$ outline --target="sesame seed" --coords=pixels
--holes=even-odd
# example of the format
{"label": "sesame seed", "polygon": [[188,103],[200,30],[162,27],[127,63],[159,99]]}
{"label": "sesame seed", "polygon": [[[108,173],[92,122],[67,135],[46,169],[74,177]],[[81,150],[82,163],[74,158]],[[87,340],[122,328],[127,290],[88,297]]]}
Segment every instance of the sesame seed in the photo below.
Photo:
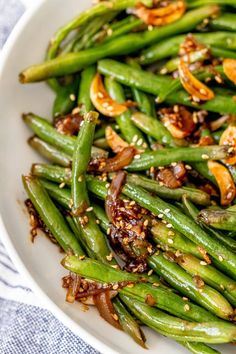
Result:
{"label": "sesame seed", "polygon": [[177,162],[172,162],[171,165],[172,166],[174,167],[177,166]]}
{"label": "sesame seed", "polygon": [[69,202],[69,207],[72,208],[73,206],[73,200],[71,198]]}
{"label": "sesame seed", "polygon": [[148,272],[148,276],[151,276],[153,272],[153,269],[152,269]]}
{"label": "sesame seed", "polygon": [[113,285],[112,289],[113,287],[113,290],[116,290],[120,287],[118,286],[120,285],[117,284]]}
{"label": "sesame seed", "polygon": [[206,154],[202,154],[202,156],[201,156],[203,160],[208,160],[209,158],[210,157]]}
{"label": "sesame seed", "polygon": [[143,139],[140,138],[137,142],[137,146],[141,146],[143,143]]}
{"label": "sesame seed", "polygon": [[110,183],[108,183],[104,186],[108,189],[110,187]]}
{"label": "sesame seed", "polygon": [[222,256],[221,255],[218,257],[220,262],[222,262],[224,260]]}
{"label": "sesame seed", "polygon": [[168,235],[170,236],[174,236],[176,234],[172,231],[168,231]]}
{"label": "sesame seed", "polygon": [[230,147],[228,150],[228,153],[232,153],[234,151],[234,147]]}
{"label": "sesame seed", "polygon": [[73,94],[72,93],[69,97],[71,101],[75,101],[76,100],[76,96]]}
{"label": "sesame seed", "polygon": [[200,91],[201,94],[206,95],[207,93],[207,91],[203,88],[201,88]]}
{"label": "sesame seed", "polygon": [[82,175],[78,177],[78,182],[82,182],[83,180],[83,176]]}
{"label": "sesame seed", "polygon": [[170,209],[166,209],[165,208],[164,213],[169,213],[170,211]]}
{"label": "sesame seed", "polygon": [[172,228],[173,227],[172,224],[170,224],[170,223],[165,226],[168,228]]}
{"label": "sesame seed", "polygon": [[113,254],[111,252],[110,255],[106,256],[106,258],[108,261],[112,261],[113,257]]}
{"label": "sesame seed", "polygon": [[111,267],[115,269],[119,269],[119,266],[117,265],[111,265]]}
{"label": "sesame seed", "polygon": [[149,246],[148,248],[147,246],[147,250],[149,253],[153,253],[151,252],[153,251],[151,246]]}
{"label": "sesame seed", "polygon": [[98,224],[100,224],[100,220],[96,219],[96,224],[100,225]]}
{"label": "sesame seed", "polygon": [[158,214],[158,218],[163,218],[164,215],[162,214]]}
{"label": "sesame seed", "polygon": [[207,266],[207,262],[203,261],[200,261],[200,265],[205,266]]}
{"label": "sesame seed", "polygon": [[173,244],[175,242],[170,238],[169,237],[168,242],[169,244]]}
{"label": "sesame seed", "polygon": [[117,322],[119,318],[118,318],[117,314],[112,314],[112,316]]}
{"label": "sesame seed", "polygon": [[148,226],[149,222],[148,219],[146,219],[143,224],[144,226]]}
{"label": "sesame seed", "polygon": [[132,206],[135,205],[135,201],[132,201],[128,204]]}
{"label": "sesame seed", "polygon": [[138,154],[134,156],[134,159],[140,159],[142,157],[140,156],[142,155]]}
{"label": "sesame seed", "polygon": [[164,186],[164,183],[160,181],[159,184],[160,186]]}
{"label": "sesame seed", "polygon": [[159,287],[161,285],[158,283],[153,283],[152,285],[155,287]]}
{"label": "sesame seed", "polygon": [[186,297],[182,297],[182,298],[184,301],[188,301],[190,300]]}
{"label": "sesame seed", "polygon": [[72,114],[74,115],[80,113],[80,107],[77,107],[73,109]]}
{"label": "sesame seed", "polygon": [[136,143],[138,139],[138,135],[134,135],[133,139],[132,137],[132,142],[135,143]]}
{"label": "sesame seed", "polygon": [[187,311],[191,310],[190,309],[190,306],[187,304],[184,305],[184,310]]}
{"label": "sesame seed", "polygon": [[152,31],[153,30],[153,26],[152,25],[148,25],[148,31]]}
{"label": "sesame seed", "polygon": [[232,192],[229,192],[226,197],[226,199],[230,200],[232,198],[233,194]]}
{"label": "sesame seed", "polygon": [[223,284],[220,284],[220,288],[224,290],[225,288]]}
{"label": "sesame seed", "polygon": [[127,284],[128,289],[129,288],[133,288],[134,286],[134,284],[130,283],[132,284]]}
{"label": "sesame seed", "polygon": [[65,182],[62,182],[59,186],[60,189],[63,189],[65,186]]}
{"label": "sesame seed", "polygon": [[88,207],[86,210],[86,212],[91,212],[93,209],[93,207]]}
{"label": "sesame seed", "polygon": [[167,224],[167,221],[162,219],[162,221],[161,219],[162,223]]}
{"label": "sesame seed", "polygon": [[107,231],[107,235],[110,235],[111,231],[111,228],[108,228]]}
{"label": "sesame seed", "polygon": [[192,167],[189,165],[185,165],[185,168],[188,170],[192,170]]}
{"label": "sesame seed", "polygon": [[108,106],[107,109],[109,111],[113,111],[114,109],[114,107],[112,106]]}
{"label": "sesame seed", "polygon": [[107,35],[110,36],[111,36],[113,32],[111,28],[110,27],[107,31]]}
{"label": "sesame seed", "polygon": [[102,105],[104,108],[108,107],[109,105],[109,103],[107,102],[103,102]]}
{"label": "sesame seed", "polygon": [[79,258],[80,260],[84,260],[85,258],[84,254],[83,256],[80,256]]}

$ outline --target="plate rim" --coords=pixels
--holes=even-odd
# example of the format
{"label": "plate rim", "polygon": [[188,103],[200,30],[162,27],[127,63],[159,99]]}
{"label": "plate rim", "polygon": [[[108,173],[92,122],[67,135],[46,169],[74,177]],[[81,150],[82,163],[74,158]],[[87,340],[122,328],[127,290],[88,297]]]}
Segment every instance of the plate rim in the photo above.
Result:
{"label": "plate rim", "polygon": [[[64,325],[89,345],[101,353],[121,354],[102,341],[94,336],[87,330],[84,329],[80,324],[75,321],[54,303],[49,296],[45,293],[31,273],[27,266],[25,265],[24,261],[19,255],[6,229],[2,215],[0,213],[0,231],[1,239],[12,261],[21,275],[26,280],[27,284],[41,301],[44,306],[48,310]],[[20,34],[27,25],[30,19],[35,16],[38,9],[45,5],[48,0],[40,0],[29,8],[25,12],[16,24],[3,47],[0,54],[0,82],[3,73],[6,61]]]}

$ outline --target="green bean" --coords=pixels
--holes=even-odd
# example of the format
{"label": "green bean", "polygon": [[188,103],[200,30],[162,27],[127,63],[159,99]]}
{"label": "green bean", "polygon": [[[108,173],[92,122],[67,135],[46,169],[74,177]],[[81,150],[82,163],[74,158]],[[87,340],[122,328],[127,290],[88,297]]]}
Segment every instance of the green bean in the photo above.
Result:
{"label": "green bean", "polygon": [[63,217],[59,211],[53,203],[48,194],[40,182],[36,177],[28,176],[23,176],[23,181],[24,187],[29,197],[40,216],[47,227],[51,232],[57,241],[64,251],[69,253],[72,251],[75,255],[83,257],[84,253],[78,241],[68,227]]}
{"label": "green bean", "polygon": [[192,8],[204,5],[215,4],[222,5],[224,6],[229,5],[235,7],[236,5],[236,4],[235,0],[194,0],[196,1],[191,0],[187,0],[187,2],[188,8]]}
{"label": "green bean", "polygon": [[138,28],[143,25],[143,21],[133,16],[129,16],[116,23],[117,27],[115,25],[115,28],[113,30],[111,25],[107,31],[111,30],[111,35],[107,35],[102,41],[102,43],[107,43],[105,42],[111,41],[118,37]]}
{"label": "green bean", "polygon": [[175,250],[183,252],[188,253],[201,259],[203,259],[203,256],[201,252],[200,253],[200,248],[190,240],[187,238],[182,234],[175,230],[170,235],[170,231],[167,227],[166,225],[159,221],[157,222],[156,220],[157,224],[156,225],[152,227],[151,231],[154,242],[161,245],[161,246],[164,251],[168,251],[170,247]]}
{"label": "green bean", "polygon": [[99,219],[99,224],[103,231],[107,231],[110,225],[109,221],[106,215],[104,208],[96,204],[92,203],[93,209],[93,211],[97,219],[98,221]]}
{"label": "green bean", "polygon": [[112,11],[111,13],[105,14],[102,16],[95,17],[92,21],[87,23],[86,28],[86,30],[82,37],[77,41],[76,42],[73,47],[73,52],[77,52],[82,50],[86,48],[89,48],[94,45],[94,43],[93,39],[98,31],[106,24],[110,21],[115,17],[117,16],[118,12],[116,11]]}
{"label": "green bean", "polygon": [[188,341],[208,343],[220,343],[229,342],[234,340],[235,334],[235,326],[231,324],[225,323],[201,323],[197,324],[193,322],[186,322],[175,317],[165,314],[165,313],[150,306],[137,301],[133,301],[131,297],[122,295],[121,297],[124,302],[132,311],[134,315],[149,327],[162,334],[169,337],[179,341],[187,340]]}
{"label": "green bean", "polygon": [[43,179],[41,179],[40,182],[47,191],[51,198],[57,202],[59,204],[69,210],[70,210],[71,193],[71,190],[66,188],[59,188],[57,184],[53,183]]}
{"label": "green bean", "polygon": [[[20,75],[20,81],[23,83],[39,81],[53,77],[65,75],[80,71],[82,69],[94,63],[98,60],[105,57],[113,55],[125,55],[136,51],[157,41],[178,33],[182,33],[194,29],[196,25],[206,18],[212,15],[217,11],[217,7],[213,5],[197,9],[189,12],[182,17],[179,21],[165,26],[141,33],[130,34],[119,37],[115,40],[78,53],[70,53],[58,58],[50,60],[42,64],[33,66],[23,71]],[[82,13],[80,17],[58,31],[51,43],[48,55],[48,59],[55,57],[60,44],[70,31],[79,26],[93,16],[107,11],[107,3],[103,2],[94,7],[86,12]],[[114,0],[112,10],[121,10],[121,5],[126,7],[130,5],[126,0]],[[137,0],[128,0],[134,5]]]}
{"label": "green bean", "polygon": [[119,299],[115,298],[113,301],[113,305],[119,318],[119,321],[124,331],[132,337],[138,344],[144,348],[146,348],[145,343],[146,339],[144,334],[138,324],[126,309]]}
{"label": "green bean", "polygon": [[235,231],[236,219],[236,213],[235,211],[223,210],[211,210],[205,209],[200,212],[199,216],[199,220],[205,224],[220,230]]}
{"label": "green bean", "polygon": [[78,100],[78,104],[80,107],[80,113],[84,114],[89,112],[90,111],[94,108],[90,98],[90,87],[93,79],[96,73],[96,69],[95,66],[91,66],[82,71],[81,76],[81,80],[79,89]]}
{"label": "green bean", "polygon": [[188,303],[192,311],[186,311],[185,308],[186,302],[179,296],[167,289],[161,286],[157,283],[152,284],[148,283],[136,283],[139,281],[145,280],[141,274],[128,273],[117,269],[112,268],[100,262],[90,259],[85,259],[83,263],[76,257],[70,256],[72,257],[67,257],[62,261],[62,265],[67,269],[76,273],[87,279],[94,280],[103,283],[132,282],[136,284],[133,286],[127,286],[119,290],[119,294],[123,294],[128,295],[139,301],[145,302],[148,295],[150,295],[154,298],[156,307],[187,320],[199,322],[204,322],[221,321],[209,312],[195,304],[188,302]]}
{"label": "green bean", "polygon": [[[189,54],[188,58],[190,63],[194,63],[200,60],[206,60],[208,57],[208,48],[204,48],[196,51]],[[180,62],[180,58],[176,57],[171,59],[166,63],[165,64],[161,70],[164,73],[171,73],[176,70],[177,70]]]}
{"label": "green bean", "polygon": [[171,149],[167,148],[151,152],[145,152],[141,155],[139,159],[135,159],[127,168],[128,171],[141,171],[154,167],[165,166],[170,164],[174,162],[183,161],[191,163],[192,162],[201,162],[208,159],[213,160],[220,160],[225,158],[229,153],[229,146],[211,145],[213,146],[191,147],[186,147]]}
{"label": "green bean", "polygon": [[[190,200],[186,198],[182,198],[185,205],[185,209],[195,222],[199,224],[202,228],[206,230],[208,234],[215,238],[219,241],[224,245],[226,246],[235,253],[236,253],[236,241],[231,239],[223,234],[218,230],[216,230],[203,223],[201,223],[198,217],[199,211],[197,207],[193,204],[192,204]],[[218,262],[217,265],[221,270],[222,268],[221,263]],[[227,236],[231,236],[228,233]]]}
{"label": "green bean", "polygon": [[57,92],[55,100],[53,106],[53,115],[54,117],[66,115],[66,114],[71,113],[76,104],[76,99],[78,82],[78,78],[75,78],[72,83],[66,86],[61,86],[61,87]]}
{"label": "green bean", "polygon": [[69,167],[71,164],[71,157],[67,154],[58,150],[58,149],[42,140],[35,136],[28,139],[28,141],[29,145],[34,149],[42,156],[51,162],[60,165],[64,167]]}
{"label": "green bean", "polygon": [[[180,35],[173,37],[167,39],[155,44],[152,46],[144,50],[141,54],[139,60],[141,64],[150,64],[158,60],[165,59],[172,56],[173,57],[178,55],[180,45],[186,39],[186,34],[184,35]],[[229,32],[211,32],[209,33],[194,33],[194,37],[201,43],[211,47],[211,46],[228,50],[236,50],[236,38],[235,33]]]}
{"label": "green bean", "polygon": [[221,272],[219,271],[211,265],[209,265],[205,262],[200,261],[199,259],[189,254],[181,254],[177,259],[178,264],[186,271],[193,276],[199,276],[204,282],[212,287],[217,290],[225,296],[234,307],[236,306],[236,282],[231,279]]}
{"label": "green bean", "polygon": [[235,281],[236,277],[236,255],[219,241],[213,238],[209,235],[198,225],[191,219],[180,211],[175,207],[165,202],[156,196],[154,197],[141,188],[127,183],[123,189],[123,193],[138,203],[143,207],[149,210],[156,215],[163,214],[163,218],[178,231],[197,244],[205,248],[207,253],[222,264],[222,268],[224,267],[226,273],[230,275]]}
{"label": "green bean", "polygon": [[[65,135],[60,133],[51,125],[49,121],[31,113],[23,115],[23,119],[27,126],[32,129],[35,134],[41,139],[48,143],[61,149],[67,154],[71,156],[73,155],[76,139],[77,138]],[[101,149],[94,147],[92,149],[92,156],[97,157],[107,157],[107,152]]]}
{"label": "green bean", "polygon": [[[121,133],[124,136],[125,140],[129,143],[135,142],[137,146],[137,144],[138,140],[142,142],[141,146],[145,142],[144,138],[141,132],[135,127],[131,121],[131,114],[130,110],[125,111],[123,114],[116,118],[116,121],[120,129]],[[122,86],[110,77],[105,78],[105,84],[108,91],[111,97],[115,100],[120,103],[122,103],[125,101],[125,97],[124,92]],[[140,148],[140,144],[138,147]]]}
{"label": "green bean", "polygon": [[163,199],[181,200],[183,195],[185,195],[196,204],[205,205],[210,205],[210,196],[206,193],[198,189],[194,188],[184,187],[175,189],[171,189],[164,186],[161,186],[158,182],[145,177],[133,174],[128,174],[126,178],[127,182],[144,188],[145,189],[155,193],[160,197],[165,198]]}
{"label": "green bean", "polygon": [[160,251],[158,255],[157,254],[149,257],[148,262],[152,269],[165,279],[168,283],[182,293],[220,318],[228,320],[232,320],[234,316],[233,308],[229,303],[219,292],[207,285],[204,285],[200,292],[198,286],[194,280],[191,275],[190,275],[178,265],[170,260]]}
{"label": "green bean", "polygon": [[160,121],[156,118],[151,117],[145,114],[138,112],[132,114],[131,119],[132,121],[140,130],[156,139],[156,140],[162,144],[169,146],[173,146],[175,145],[174,140],[170,133],[169,132]]}
{"label": "green bean", "polygon": [[[122,10],[126,9],[127,7],[131,7],[136,6],[137,0],[130,0],[126,1],[122,0],[114,0],[110,3],[99,3],[95,6],[83,12],[77,17],[67,24],[59,29],[55,34],[50,43],[47,56],[48,58],[52,58],[56,56],[59,47],[62,42],[68,35],[72,31],[82,25],[89,22],[92,19],[97,16],[102,17],[102,15],[105,15],[110,12]],[[149,0],[142,0],[141,2],[147,6],[149,6],[153,3]]]}
{"label": "green bean", "polygon": [[90,112],[85,115],[84,123],[78,135],[74,151],[72,163],[72,181],[71,185],[73,205],[72,212],[73,210],[74,215],[81,215],[87,209],[89,204],[85,180],[85,176],[91,156],[91,151],[94,134],[97,121],[99,115],[95,112]]}
{"label": "green bean", "polygon": [[203,343],[187,342],[179,341],[179,344],[183,346],[188,349],[189,349],[190,352],[194,354],[221,354],[220,352],[210,347]]}
{"label": "green bean", "polygon": [[217,184],[215,178],[211,172],[209,170],[208,166],[206,162],[192,162],[191,165],[197,172],[205,178],[207,179],[215,185]]}
{"label": "green bean", "polygon": [[236,31],[236,14],[230,13],[223,13],[218,17],[210,21],[210,25],[213,29],[220,30]]}
{"label": "green bean", "polygon": [[[126,64],[120,63],[116,61],[108,59],[104,59],[98,62],[98,71],[103,74],[112,76],[114,79],[123,84],[130,87],[134,87],[142,91],[153,94],[158,96],[162,91],[164,87],[170,85],[171,82],[174,82],[172,78],[161,75],[156,75],[150,72],[145,71],[130,67]],[[236,109],[236,103],[233,99],[231,95],[228,94],[227,90],[222,89],[220,93],[216,92],[215,98],[203,104],[199,105],[192,103],[189,99],[189,95],[186,91],[182,90],[173,93],[167,98],[167,102],[171,104],[183,104],[187,106],[204,109],[214,112],[223,113],[229,113],[233,114]]]}

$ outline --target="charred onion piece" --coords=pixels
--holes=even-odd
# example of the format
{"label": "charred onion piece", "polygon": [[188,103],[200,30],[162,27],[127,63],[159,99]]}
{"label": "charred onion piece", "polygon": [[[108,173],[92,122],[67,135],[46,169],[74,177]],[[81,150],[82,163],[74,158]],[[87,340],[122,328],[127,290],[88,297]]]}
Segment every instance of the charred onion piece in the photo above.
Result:
{"label": "charred onion piece", "polygon": [[133,147],[126,147],[114,157],[113,158],[103,159],[95,159],[91,161],[89,167],[89,171],[101,173],[112,172],[116,172],[120,170],[129,165],[132,161],[136,153],[136,149]]}
{"label": "charred onion piece", "polygon": [[113,100],[108,94],[103,84],[101,74],[97,73],[94,78],[92,82],[90,90],[90,94],[91,100],[93,104],[99,112],[106,116],[113,117],[119,116],[127,110],[127,103],[121,104]]}
{"label": "charred onion piece", "polygon": [[[233,147],[234,149],[236,146],[236,126],[234,125],[229,125],[223,133],[220,139],[220,145],[229,145]],[[234,157],[229,157],[224,160],[224,162],[231,165],[235,165],[236,163],[236,155],[232,156]]]}
{"label": "charred onion piece", "polygon": [[95,296],[94,297],[94,301],[97,308],[102,318],[104,319],[114,327],[121,330],[121,325],[120,325],[118,316],[116,313],[110,298],[109,291],[107,291]]}
{"label": "charred onion piece", "polygon": [[83,121],[83,117],[79,114],[78,113],[74,114],[73,113],[65,116],[60,117],[56,119],[54,125],[57,131],[62,134],[71,136],[73,135],[77,135],[80,129],[81,122]]}
{"label": "charred onion piece", "polygon": [[122,171],[120,171],[113,179],[113,180],[108,190],[108,192],[105,205],[106,213],[110,222],[114,223],[114,214],[113,210],[116,206],[116,203],[119,196],[121,192],[122,187],[125,182],[126,176],[126,172]]}
{"label": "charred onion piece", "polygon": [[217,162],[213,161],[209,161],[208,163],[208,167],[210,171],[214,176],[216,180],[220,190],[221,198],[221,204],[222,206],[226,206],[228,205],[234,200],[236,192],[236,188],[232,177],[228,169],[224,166]]}
{"label": "charred onion piece", "polygon": [[[163,7],[160,7],[151,9],[147,8],[143,5],[139,4],[136,9],[135,14],[141,19],[148,25],[158,26],[162,26],[176,21],[180,18],[182,17],[186,10],[186,6],[184,1],[175,1],[168,4],[167,4],[163,2]],[[159,4],[162,5],[162,3]]]}
{"label": "charred onion piece", "polygon": [[161,119],[164,125],[170,132],[173,137],[178,139],[182,139],[190,135],[194,130],[196,125],[195,124],[193,120],[193,116],[191,112],[189,112],[184,106],[180,106],[176,105],[172,108],[164,108],[160,110]]}
{"label": "charred onion piece", "polygon": [[122,151],[125,148],[129,146],[129,144],[125,141],[109,126],[107,126],[105,132],[107,142],[110,147],[114,153],[118,153]]}
{"label": "charred onion piece", "polygon": [[182,187],[184,181],[186,177],[187,172],[183,163],[179,161],[176,165],[162,169],[158,172],[156,179],[162,182],[165,186],[169,188],[174,189]]}
{"label": "charred onion piece", "polygon": [[213,99],[215,95],[213,91],[195,77],[194,76],[190,71],[187,65],[181,57],[180,62],[178,68],[180,80],[184,88],[193,98],[193,100],[198,102],[201,101],[207,101]]}
{"label": "charred onion piece", "polygon": [[236,60],[234,59],[224,59],[223,62],[223,70],[225,74],[229,79],[230,80],[235,84],[236,84]]}

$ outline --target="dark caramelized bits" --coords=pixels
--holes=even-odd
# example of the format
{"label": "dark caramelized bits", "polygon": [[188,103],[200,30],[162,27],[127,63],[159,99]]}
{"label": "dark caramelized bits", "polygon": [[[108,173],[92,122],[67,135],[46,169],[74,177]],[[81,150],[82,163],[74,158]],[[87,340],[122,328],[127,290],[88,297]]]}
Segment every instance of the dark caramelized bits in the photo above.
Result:
{"label": "dark caramelized bits", "polygon": [[83,118],[79,113],[75,113],[75,114],[72,113],[65,116],[60,117],[56,119],[54,125],[58,132],[62,134],[71,136],[76,135],[77,135],[80,129],[81,124],[83,120]]}
{"label": "dark caramelized bits", "polygon": [[167,187],[173,189],[180,188],[184,183],[186,179],[187,175],[187,171],[185,167],[184,163],[180,162],[176,163],[174,163],[169,167],[164,168],[159,170],[159,171],[156,176],[156,180],[161,182]]}
{"label": "dark caramelized bits", "polygon": [[51,242],[58,245],[58,243],[53,235],[47,227],[36,210],[33,204],[30,199],[28,199],[25,201],[25,205],[29,214],[30,218],[30,220],[31,232],[30,230],[32,242],[34,242],[34,240],[38,233],[38,230],[40,230],[49,238]]}

